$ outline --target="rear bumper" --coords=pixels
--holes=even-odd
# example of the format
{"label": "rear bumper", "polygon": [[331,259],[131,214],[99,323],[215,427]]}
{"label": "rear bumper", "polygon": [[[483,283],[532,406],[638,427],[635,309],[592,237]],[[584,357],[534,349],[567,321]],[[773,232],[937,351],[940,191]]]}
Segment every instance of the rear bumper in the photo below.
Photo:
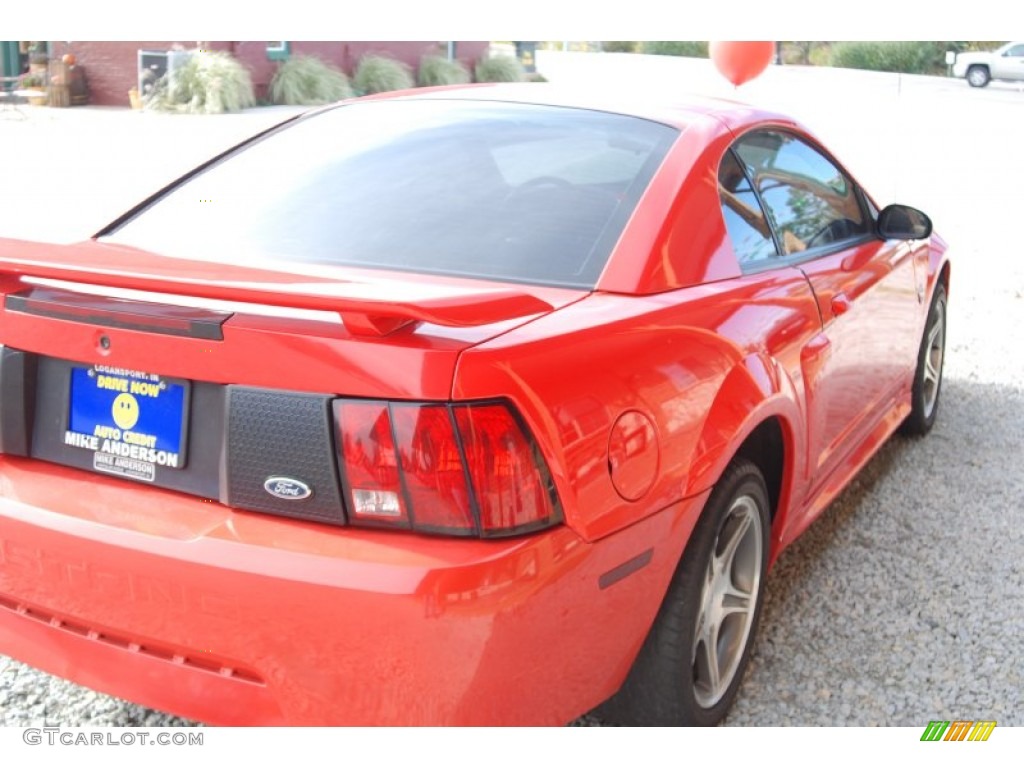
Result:
{"label": "rear bumper", "polygon": [[683,501],[596,543],[586,543],[565,526],[511,541],[466,541],[330,527],[232,511],[219,504],[29,460],[0,458],[0,651],[44,670],[136,702],[214,724],[561,724],[600,702],[617,688],[642,642],[705,497]]}

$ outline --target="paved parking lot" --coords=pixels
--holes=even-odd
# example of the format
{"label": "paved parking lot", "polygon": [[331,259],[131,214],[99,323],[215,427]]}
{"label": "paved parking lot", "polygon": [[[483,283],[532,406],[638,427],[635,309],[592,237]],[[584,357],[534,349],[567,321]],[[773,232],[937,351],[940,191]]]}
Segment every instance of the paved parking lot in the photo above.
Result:
{"label": "paved parking lot", "polygon": [[[744,88],[732,89],[705,62],[660,57],[540,53],[539,67],[554,83],[635,92],[645,87],[722,95],[793,113],[825,139],[881,204],[905,202],[928,211],[953,251],[946,378],[937,428],[923,441],[895,438],[801,540],[783,555],[769,578],[766,607],[750,671],[729,725],[897,725],[922,727],[931,719],[992,719],[1003,725],[1024,725],[1024,542],[1019,511],[1024,495],[1019,463],[1024,455],[1024,358],[1017,337],[1024,315],[1024,264],[1014,226],[1024,214],[1020,169],[1024,167],[1024,91],[1009,84],[974,90],[957,80],[791,67],[775,68]],[[289,114],[280,108],[224,117],[161,116],[108,109],[27,110],[26,120],[0,113],[0,145],[4,153],[0,232],[11,236],[85,237],[128,205],[206,155]],[[175,724],[163,715],[93,694],[0,657],[0,724],[135,725]]]}

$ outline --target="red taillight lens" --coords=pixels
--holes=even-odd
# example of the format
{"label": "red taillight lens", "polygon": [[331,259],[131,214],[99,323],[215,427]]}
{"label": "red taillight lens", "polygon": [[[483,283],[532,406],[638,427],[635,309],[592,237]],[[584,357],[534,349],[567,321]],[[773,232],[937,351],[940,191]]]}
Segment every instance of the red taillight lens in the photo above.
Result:
{"label": "red taillight lens", "polygon": [[418,530],[471,534],[477,532],[465,472],[449,409],[445,406],[394,404],[392,411],[405,485],[414,515],[414,527]]}
{"label": "red taillight lens", "polygon": [[539,456],[508,408],[502,405],[456,406],[455,413],[480,514],[481,534],[488,535],[507,533],[543,527],[555,521],[556,513],[552,500],[549,481]]}
{"label": "red taillight lens", "polygon": [[461,405],[375,402],[340,400],[335,405],[341,463],[350,523],[410,527],[418,531],[468,535],[497,536],[542,529],[561,520],[545,463],[509,407],[502,404]]}
{"label": "red taillight lens", "polygon": [[409,521],[400,485],[397,459],[387,403],[342,401],[337,403],[336,411],[338,423],[342,426],[339,437],[341,454],[346,477],[347,506],[351,521],[368,520],[388,525],[407,526]]}

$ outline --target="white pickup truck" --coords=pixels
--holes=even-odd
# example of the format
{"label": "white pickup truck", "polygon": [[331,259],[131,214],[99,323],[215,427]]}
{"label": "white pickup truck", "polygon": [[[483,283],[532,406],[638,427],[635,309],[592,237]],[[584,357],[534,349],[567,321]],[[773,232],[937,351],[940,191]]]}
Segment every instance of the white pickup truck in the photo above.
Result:
{"label": "white pickup truck", "polygon": [[968,84],[974,87],[985,87],[992,79],[1005,80],[1024,80],[1024,42],[1010,42],[993,51],[964,52],[956,54],[952,69],[953,76],[966,77]]}

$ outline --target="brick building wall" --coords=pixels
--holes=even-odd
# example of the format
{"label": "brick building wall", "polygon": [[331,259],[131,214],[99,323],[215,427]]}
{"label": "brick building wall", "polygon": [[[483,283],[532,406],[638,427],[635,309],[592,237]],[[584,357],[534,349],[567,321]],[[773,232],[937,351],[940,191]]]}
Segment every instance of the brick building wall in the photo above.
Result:
{"label": "brick building wall", "polygon": [[[78,65],[84,66],[89,88],[90,104],[129,106],[128,91],[138,83],[137,64],[139,50],[169,50],[175,46],[187,48],[196,48],[196,41],[119,41],[115,42],[55,42],[51,44],[52,55],[59,57],[66,53],[74,53]],[[216,43],[209,47],[229,50],[229,43]]]}
{"label": "brick building wall", "polygon": [[[137,85],[137,55],[139,50],[169,50],[176,47],[189,49],[197,47],[197,41],[147,41],[87,42],[52,42],[53,56],[74,53],[78,64],[84,67],[88,80],[91,104],[128,106],[128,91]],[[415,71],[422,56],[446,52],[446,43],[431,41],[378,42],[374,41],[291,41],[290,46],[291,55],[315,55],[351,74],[362,56],[368,54],[383,54],[404,62]],[[215,41],[203,43],[203,47],[230,52],[249,68],[258,98],[263,98],[278,63],[267,56],[267,43],[262,41],[242,42]],[[488,41],[458,41],[457,57],[471,69],[477,60],[487,53]]]}

